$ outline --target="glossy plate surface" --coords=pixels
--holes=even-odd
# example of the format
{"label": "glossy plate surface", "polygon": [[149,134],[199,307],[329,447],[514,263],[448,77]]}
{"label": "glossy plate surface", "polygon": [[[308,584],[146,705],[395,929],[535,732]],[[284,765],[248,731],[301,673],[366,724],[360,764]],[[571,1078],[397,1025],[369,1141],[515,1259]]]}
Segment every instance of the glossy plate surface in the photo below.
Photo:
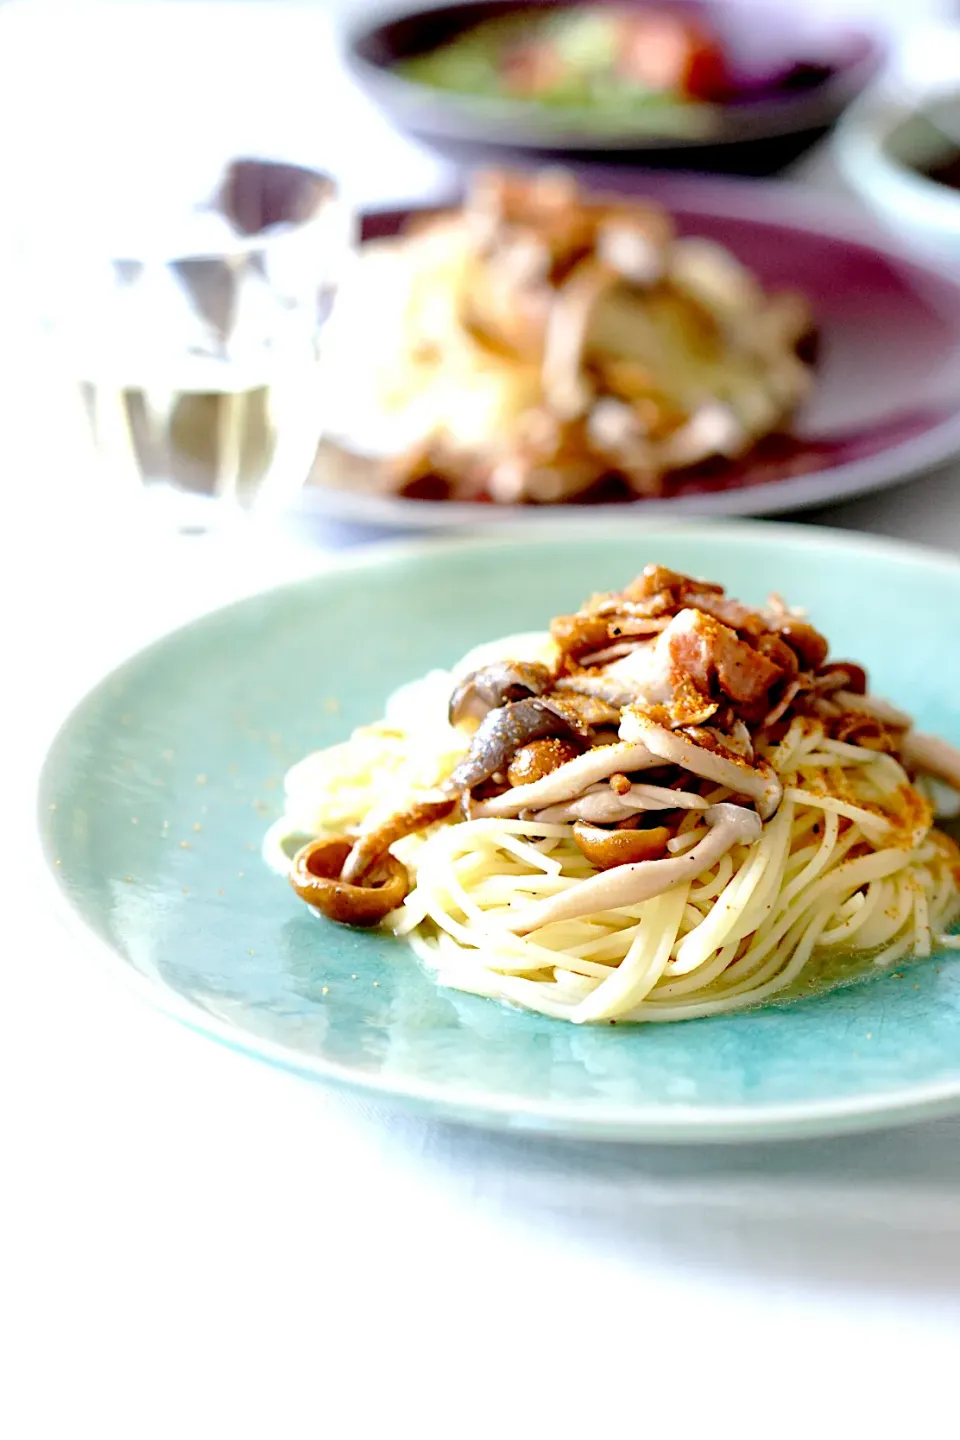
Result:
{"label": "glossy plate surface", "polygon": [[772,588],[805,605],[840,653],[865,661],[876,691],[909,708],[922,726],[960,742],[960,682],[955,664],[960,565],[932,552],[797,527],[747,525],[680,528],[586,525],[579,539],[542,535],[371,549],[312,579],[241,601],[164,638],[106,677],[67,719],[46,761],[39,802],[41,838],[51,876],[82,930],[104,958],[174,1016],[222,1041],[321,1080],[352,1086],[449,1118],[564,1135],[682,1141],[829,1133],[960,1108],[960,956],[956,952],[799,1002],[677,1024],[579,1028],[436,987],[402,942],[338,928],[316,919],[260,860],[260,838],[279,808],[283,772],[292,761],[380,714],[387,694],[400,682],[455,659],[481,639],[538,626],[593,591],[622,585],[649,559],[719,580],[748,601],[761,601]]}

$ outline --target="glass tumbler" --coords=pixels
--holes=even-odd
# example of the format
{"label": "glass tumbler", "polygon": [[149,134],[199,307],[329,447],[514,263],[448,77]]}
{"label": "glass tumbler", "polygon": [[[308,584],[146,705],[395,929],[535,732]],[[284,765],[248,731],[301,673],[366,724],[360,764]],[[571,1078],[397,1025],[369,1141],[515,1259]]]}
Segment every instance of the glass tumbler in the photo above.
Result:
{"label": "glass tumbler", "polygon": [[94,474],[117,495],[146,494],[177,529],[201,531],[247,513],[287,507],[305,482],[322,433],[319,370],[321,338],[354,237],[352,217],[335,183],[323,173],[279,162],[241,159],[230,163],[209,199],[181,213],[134,217],[137,231],[83,261],[64,328],[94,451]]}

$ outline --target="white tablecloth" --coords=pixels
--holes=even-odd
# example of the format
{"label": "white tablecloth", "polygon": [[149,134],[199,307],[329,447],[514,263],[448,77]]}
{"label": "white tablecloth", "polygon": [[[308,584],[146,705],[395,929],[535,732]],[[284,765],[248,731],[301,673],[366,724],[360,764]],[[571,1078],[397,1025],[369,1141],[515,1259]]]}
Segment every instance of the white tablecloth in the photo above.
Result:
{"label": "white tablecloth", "polygon": [[[14,1440],[94,1434],[98,1440],[371,1437],[408,1427],[424,1436],[738,1433],[955,1435],[954,1374],[960,1329],[960,1120],[841,1141],[703,1150],[572,1146],[498,1137],[417,1121],[301,1082],[218,1048],[150,1012],[103,976],[42,905],[29,842],[35,767],[61,709],[113,658],[157,630],[245,588],[324,563],[322,553],[277,536],[249,545],[166,539],[128,525],[90,499],[26,348],[4,380],[4,512],[0,538],[3,692],[0,720],[4,776],[0,1038],[0,1317],[8,1320],[0,1386],[0,1432]],[[832,522],[960,547],[957,470],[832,512]],[[364,183],[398,192],[429,180],[432,163],[408,154],[405,173],[368,157],[402,152],[359,104],[368,144]],[[98,46],[77,49],[80,26],[56,50],[63,69],[86,65]],[[176,5],[179,44],[196,42],[194,11]],[[217,6],[236,45],[243,7]]]}

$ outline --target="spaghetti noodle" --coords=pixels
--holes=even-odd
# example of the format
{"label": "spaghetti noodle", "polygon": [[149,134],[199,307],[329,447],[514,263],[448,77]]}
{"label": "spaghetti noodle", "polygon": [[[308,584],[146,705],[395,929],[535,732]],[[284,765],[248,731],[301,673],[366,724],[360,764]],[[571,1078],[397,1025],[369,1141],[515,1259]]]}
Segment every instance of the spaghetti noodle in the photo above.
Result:
{"label": "spaghetti noodle", "polygon": [[903,713],[869,695],[861,667],[827,660],[826,641],[799,615],[774,598],[765,611],[752,611],[702,583],[650,566],[620,595],[594,597],[577,615],[554,621],[551,635],[518,636],[473,653],[452,673],[436,672],[396,692],[383,721],[358,731],[345,744],[310,757],[288,774],[286,812],[265,840],[265,856],[317,909],[346,923],[378,924],[410,945],[440,983],[571,1021],[669,1021],[733,1010],[867,964],[888,965],[931,954],[960,913],[960,851],[934,826],[928,782],[960,788],[960,753],[917,733]]}

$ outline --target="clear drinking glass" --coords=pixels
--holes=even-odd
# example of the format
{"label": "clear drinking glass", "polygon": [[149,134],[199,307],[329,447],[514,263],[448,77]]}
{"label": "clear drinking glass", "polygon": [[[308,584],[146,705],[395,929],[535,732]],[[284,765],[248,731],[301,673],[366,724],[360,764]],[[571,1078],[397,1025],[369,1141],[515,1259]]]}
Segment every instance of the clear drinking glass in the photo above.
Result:
{"label": "clear drinking glass", "polygon": [[179,214],[136,215],[136,234],[114,237],[109,248],[81,256],[80,283],[73,286],[64,330],[95,453],[94,473],[117,495],[146,494],[178,529],[203,530],[250,511],[284,507],[297,493],[311,470],[322,428],[318,367],[321,337],[353,239],[352,219],[334,181],[318,171],[272,161],[236,160],[227,167],[209,199]]}

